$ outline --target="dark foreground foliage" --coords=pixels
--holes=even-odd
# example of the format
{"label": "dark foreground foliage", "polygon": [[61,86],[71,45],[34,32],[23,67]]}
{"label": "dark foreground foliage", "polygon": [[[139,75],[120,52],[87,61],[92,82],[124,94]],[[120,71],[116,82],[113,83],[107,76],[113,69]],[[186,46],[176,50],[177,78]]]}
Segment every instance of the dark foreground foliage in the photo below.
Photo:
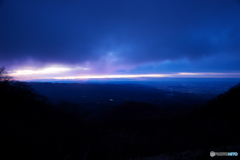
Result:
{"label": "dark foreground foliage", "polygon": [[199,108],[185,114],[170,113],[162,110],[151,104],[138,102],[127,102],[112,109],[98,116],[90,116],[90,113],[80,114],[76,114],[66,108],[72,104],[64,103],[55,106],[49,103],[46,98],[35,93],[33,89],[24,83],[20,82],[0,81],[0,137],[2,152],[1,156],[5,159],[32,159],[71,160],[123,159],[140,158],[154,156],[164,153],[171,152],[175,153],[187,150],[196,149],[202,149],[207,152],[195,159],[205,159],[209,158],[210,147],[235,145],[240,143],[240,121],[238,108],[240,107],[240,84],[232,88],[227,92],[214,99],[207,104]]}

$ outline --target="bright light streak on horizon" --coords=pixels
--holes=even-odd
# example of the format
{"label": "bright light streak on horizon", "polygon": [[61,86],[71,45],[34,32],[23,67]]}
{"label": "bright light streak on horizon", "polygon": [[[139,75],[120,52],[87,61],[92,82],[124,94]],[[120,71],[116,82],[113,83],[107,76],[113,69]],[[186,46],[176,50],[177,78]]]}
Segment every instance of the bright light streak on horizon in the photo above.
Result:
{"label": "bright light streak on horizon", "polygon": [[[88,75],[84,74],[80,76],[74,76],[67,72],[72,70],[76,70],[77,69],[65,68],[45,68],[47,69],[37,70],[20,70],[16,72],[12,72],[12,73],[8,75],[14,77],[14,79],[19,80],[36,80],[40,79],[57,80],[78,80],[85,79],[83,80],[92,79],[112,79],[117,78],[121,79],[128,78],[176,78],[240,78],[240,73],[217,73],[211,72],[213,73],[207,72],[196,73],[192,72],[181,72],[177,73],[159,74],[128,74],[114,75],[116,74],[109,75],[111,74],[105,75],[96,75],[92,74]],[[53,75],[56,73],[60,73],[62,75]],[[50,73],[51,77],[48,77]],[[73,74],[77,74],[78,73],[79,75],[79,72]],[[67,75],[70,74],[71,76]],[[81,70],[83,70],[82,67]]]}
{"label": "bright light streak on horizon", "polygon": [[165,77],[178,78],[184,77],[188,78],[240,78],[240,73],[195,73],[179,72],[181,73],[159,74],[148,74],[130,75],[99,75],[81,76],[76,76],[58,77],[52,79],[56,79],[92,79],[96,79],[113,78],[150,78],[161,78]]}

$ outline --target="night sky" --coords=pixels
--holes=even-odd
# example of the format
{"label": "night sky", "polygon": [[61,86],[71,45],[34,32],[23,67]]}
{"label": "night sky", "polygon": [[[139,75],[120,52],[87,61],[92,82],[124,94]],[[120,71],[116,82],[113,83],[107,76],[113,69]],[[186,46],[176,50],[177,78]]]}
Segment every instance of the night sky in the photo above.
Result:
{"label": "night sky", "polygon": [[179,75],[209,77],[220,75],[224,77],[240,77],[240,0],[0,0],[0,66],[6,66],[7,71],[17,79],[67,78],[69,77],[109,75],[107,76],[120,75],[157,75],[161,76],[168,75],[179,76]]}

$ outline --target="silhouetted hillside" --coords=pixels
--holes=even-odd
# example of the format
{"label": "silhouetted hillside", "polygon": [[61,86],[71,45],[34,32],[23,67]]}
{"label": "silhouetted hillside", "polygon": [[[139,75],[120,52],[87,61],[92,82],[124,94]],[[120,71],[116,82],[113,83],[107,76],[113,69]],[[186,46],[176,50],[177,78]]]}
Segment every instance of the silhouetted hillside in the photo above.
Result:
{"label": "silhouetted hillside", "polygon": [[47,98],[36,93],[30,86],[25,83],[16,81],[16,82],[10,82],[2,81],[4,82],[0,82],[0,87],[1,107],[1,111],[2,113],[13,110],[18,109],[30,109],[38,107],[42,107],[46,104],[47,100]]}
{"label": "silhouetted hillside", "polygon": [[14,81],[10,82],[2,81],[0,84],[1,111],[0,109],[0,126],[1,130],[0,135],[2,157],[5,159],[63,159],[70,153],[76,152],[72,148],[76,148],[76,143],[80,144],[80,137],[84,138],[86,133],[84,127],[81,122],[81,117],[70,114],[48,104],[46,98],[35,93],[33,89],[25,83]]}
{"label": "silhouetted hillside", "polygon": [[239,111],[240,103],[240,83],[230,89],[225,93],[220,95],[201,107],[198,108],[189,113],[186,117],[183,117],[183,123],[187,123],[192,128],[192,132],[195,132],[201,134],[202,138],[207,139],[204,141],[208,141],[208,145],[214,145],[212,146],[222,145],[227,146],[225,145],[240,144],[240,129],[236,126],[240,126],[240,109]]}
{"label": "silhouetted hillside", "polygon": [[111,108],[106,107],[101,112],[94,109],[88,109],[83,105],[71,103],[65,101],[56,105],[50,104],[48,100],[42,96],[38,95],[31,87],[24,83],[20,82],[0,82],[1,105],[0,124],[1,131],[0,136],[2,152],[12,154],[2,154],[9,159],[39,159],[60,160],[67,159],[77,160],[81,159],[90,160],[105,160],[137,158],[141,159],[166,153],[171,152],[173,156],[177,156],[179,152],[188,150],[199,149],[205,150],[201,155],[196,155],[196,158],[203,159],[209,158],[210,147],[228,146],[240,144],[240,128],[240,121],[238,108],[239,102],[240,85],[235,86],[225,93],[210,101],[206,104],[186,114],[177,114],[180,112],[166,112],[157,106],[149,103],[141,102],[128,101]]}
{"label": "silhouetted hillside", "polygon": [[239,84],[231,88],[226,92],[222,94],[221,94],[207,103],[207,104],[197,109],[190,113],[196,118],[199,118],[204,117],[205,121],[207,119],[218,117],[220,116],[225,119],[231,118],[230,119],[235,117],[240,114],[240,82]]}

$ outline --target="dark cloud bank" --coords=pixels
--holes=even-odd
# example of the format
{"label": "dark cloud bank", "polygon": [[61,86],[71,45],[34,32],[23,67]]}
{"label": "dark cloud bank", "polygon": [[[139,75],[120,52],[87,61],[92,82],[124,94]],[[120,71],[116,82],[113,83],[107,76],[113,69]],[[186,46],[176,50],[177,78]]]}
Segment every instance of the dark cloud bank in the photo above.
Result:
{"label": "dark cloud bank", "polygon": [[61,0],[11,0],[7,1],[1,1],[0,16],[0,60],[1,64],[17,64],[22,65],[29,60],[42,64],[49,63],[76,64],[83,64],[89,61],[93,65],[102,63],[119,66],[130,65],[135,66],[145,64],[163,62],[167,60],[174,62],[184,59],[194,63],[197,62],[197,71],[201,71],[201,62],[203,67],[208,57],[215,57],[215,68],[223,69],[223,60],[226,60],[225,70],[228,66],[228,59],[235,59],[231,62],[230,71],[240,71],[240,65],[237,63],[240,59],[240,3],[236,0],[173,0],[169,1],[151,0],[91,0],[85,1],[73,0],[69,1]]}

